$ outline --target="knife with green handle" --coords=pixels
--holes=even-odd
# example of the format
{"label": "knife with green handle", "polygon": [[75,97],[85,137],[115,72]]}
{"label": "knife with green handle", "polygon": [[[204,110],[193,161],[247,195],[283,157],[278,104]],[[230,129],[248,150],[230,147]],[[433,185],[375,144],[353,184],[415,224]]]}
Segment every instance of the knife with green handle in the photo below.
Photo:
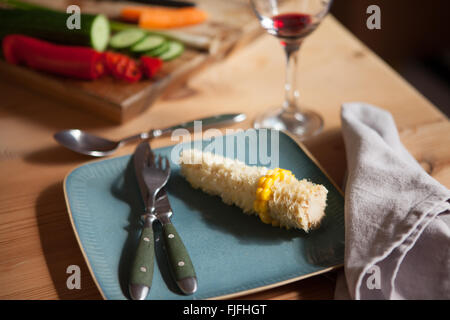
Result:
{"label": "knife with green handle", "polygon": [[154,266],[154,237],[152,223],[154,219],[151,216],[146,218],[137,249],[131,270],[131,274],[129,288],[130,297],[134,300],[144,300],[147,296],[151,286],[152,282]]}
{"label": "knife with green handle", "polygon": [[156,216],[149,211],[150,192],[143,176],[144,168],[149,165],[153,158],[153,154],[149,146],[148,142],[142,142],[135,150],[133,161],[135,172],[145,209],[145,214],[142,216],[144,221],[143,227],[133,263],[132,264],[129,282],[129,293],[132,300],[144,300],[147,296],[151,286],[152,282],[154,266],[154,236],[152,224],[156,220]]}

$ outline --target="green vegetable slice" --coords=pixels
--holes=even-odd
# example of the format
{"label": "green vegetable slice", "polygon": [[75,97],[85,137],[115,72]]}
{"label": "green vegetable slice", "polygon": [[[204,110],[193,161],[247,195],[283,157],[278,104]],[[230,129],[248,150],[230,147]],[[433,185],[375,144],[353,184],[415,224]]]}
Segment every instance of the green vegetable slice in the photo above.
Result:
{"label": "green vegetable slice", "polygon": [[162,45],[156,48],[145,53],[145,55],[151,56],[152,57],[156,57],[168,51],[170,46],[169,45],[169,41],[165,41]]}
{"label": "green vegetable slice", "polygon": [[146,35],[146,34],[143,30],[139,29],[128,29],[130,30],[125,30],[117,33],[111,37],[110,43],[109,43],[112,48],[117,49],[123,49],[128,48],[143,40]]}
{"label": "green vegetable slice", "polygon": [[148,51],[153,50],[161,46],[166,41],[163,37],[159,36],[149,35],[139,42],[132,46],[130,50],[133,52],[144,52]]}
{"label": "green vegetable slice", "polygon": [[91,27],[91,46],[95,49],[99,51],[105,50],[108,44],[110,37],[110,31],[109,22],[107,18],[103,15],[99,15],[94,17]]}
{"label": "green vegetable slice", "polygon": [[159,55],[158,57],[164,61],[168,61],[173,59],[179,56],[183,53],[184,49],[184,45],[179,42],[173,41],[169,41],[169,49],[165,52]]}

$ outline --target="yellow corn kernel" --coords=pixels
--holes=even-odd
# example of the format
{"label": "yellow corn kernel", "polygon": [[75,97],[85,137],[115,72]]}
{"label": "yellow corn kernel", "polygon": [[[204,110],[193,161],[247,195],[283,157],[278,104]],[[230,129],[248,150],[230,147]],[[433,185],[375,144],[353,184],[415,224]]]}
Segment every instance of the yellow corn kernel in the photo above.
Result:
{"label": "yellow corn kernel", "polygon": [[266,212],[267,210],[267,202],[258,200],[255,200],[254,205],[254,210],[258,213],[262,212]]}
{"label": "yellow corn kernel", "polygon": [[274,184],[274,180],[271,178],[267,178],[265,182],[264,183],[263,188],[269,188]]}
{"label": "yellow corn kernel", "polygon": [[261,187],[258,187],[256,191],[256,199],[261,199],[261,195],[264,191],[265,189]]}
{"label": "yellow corn kernel", "polygon": [[292,176],[291,171],[282,169],[281,168],[277,168],[272,170],[268,170],[267,174],[258,180],[258,187],[256,191],[256,199],[254,202],[254,209],[264,223],[269,224],[276,227],[280,226],[280,222],[275,220],[271,218],[268,212],[268,202],[272,196],[272,192],[271,188],[275,182],[280,180],[283,181],[288,178]]}
{"label": "yellow corn kernel", "polygon": [[261,193],[259,195],[258,199],[262,200],[267,201],[270,199],[272,193],[270,189],[271,188],[266,188],[268,189],[263,189]]}
{"label": "yellow corn kernel", "polygon": [[260,215],[259,216],[262,222],[266,224],[270,224],[272,223],[272,219],[268,213],[266,212],[262,212],[258,214]]}
{"label": "yellow corn kernel", "polygon": [[264,184],[267,178],[265,177],[267,176],[264,176],[260,178],[258,182],[258,187],[263,187]]}
{"label": "yellow corn kernel", "polygon": [[261,212],[267,212],[268,210],[268,206],[266,201],[260,201],[260,203],[259,207]]}

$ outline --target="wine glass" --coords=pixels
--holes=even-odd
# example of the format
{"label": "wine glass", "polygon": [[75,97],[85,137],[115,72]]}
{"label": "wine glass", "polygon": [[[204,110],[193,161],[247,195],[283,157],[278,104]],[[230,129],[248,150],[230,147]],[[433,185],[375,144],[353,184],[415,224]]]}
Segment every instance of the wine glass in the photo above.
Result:
{"label": "wine glass", "polygon": [[255,128],[269,128],[280,130],[288,131],[299,139],[304,140],[319,133],[323,127],[323,118],[318,114],[311,111],[303,110],[298,103],[299,93],[296,87],[297,54],[302,43],[305,38],[314,31],[328,12],[331,5],[332,0],[250,0],[252,7],[262,26],[268,33],[279,38],[281,43],[284,48],[287,60],[287,68],[285,88],[285,99],[282,107],[268,112],[258,117],[254,123]]}

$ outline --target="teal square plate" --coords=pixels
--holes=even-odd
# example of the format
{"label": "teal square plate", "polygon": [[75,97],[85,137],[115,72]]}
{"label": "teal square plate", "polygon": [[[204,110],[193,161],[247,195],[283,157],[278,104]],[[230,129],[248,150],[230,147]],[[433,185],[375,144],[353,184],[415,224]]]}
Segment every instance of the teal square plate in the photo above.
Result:
{"label": "teal square plate", "polygon": [[[261,222],[257,216],[246,215],[237,207],[224,204],[219,197],[214,197],[192,188],[180,174],[176,160],[171,163],[172,175],[167,187],[169,197],[174,213],[172,220],[190,253],[198,279],[198,290],[194,295],[186,296],[180,293],[170,275],[162,243],[159,239],[161,229],[158,223],[154,224],[155,232],[156,261],[152,287],[147,299],[192,299],[229,298],[270,288],[329,271],[342,266],[344,254],[344,200],[342,194],[305,150],[286,134],[277,131],[253,130],[257,135],[257,140],[247,138],[249,131],[153,150],[157,154],[169,156],[175,154],[174,149],[188,144],[198,148],[211,148],[211,143],[231,139],[241,139],[242,153],[235,146],[234,157],[246,162],[255,157],[258,165],[264,164],[259,155],[260,151],[275,152],[274,145],[279,151],[278,166],[292,171],[297,178],[306,178],[316,183],[322,184],[329,190],[325,217],[319,229],[306,233],[299,230],[288,230],[272,227]],[[131,155],[87,163],[74,169],[65,177],[64,188],[68,210],[74,231],[90,271],[104,299],[128,299],[127,284],[130,266],[140,233],[140,216],[144,209],[134,172]],[[214,150],[219,154],[230,155],[231,147],[224,151]]]}

